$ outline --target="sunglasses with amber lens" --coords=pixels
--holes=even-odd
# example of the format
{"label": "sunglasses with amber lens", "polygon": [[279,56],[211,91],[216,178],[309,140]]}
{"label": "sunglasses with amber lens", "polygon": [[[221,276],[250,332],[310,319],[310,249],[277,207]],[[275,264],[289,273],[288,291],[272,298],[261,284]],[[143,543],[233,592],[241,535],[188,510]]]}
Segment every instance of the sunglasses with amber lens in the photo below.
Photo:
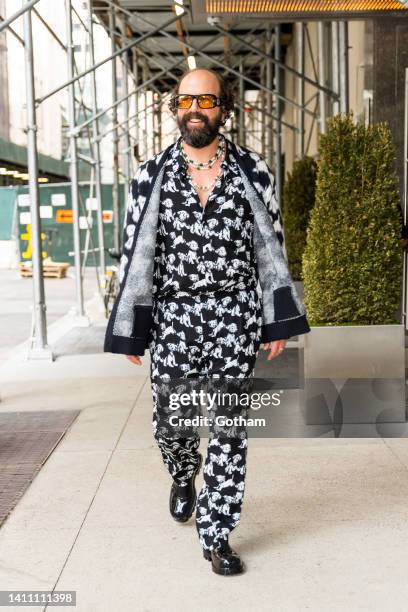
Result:
{"label": "sunglasses with amber lens", "polygon": [[198,95],[184,94],[180,94],[173,97],[171,101],[175,108],[182,109],[189,109],[192,105],[194,99],[197,99],[198,106],[202,109],[209,109],[213,108],[222,104],[222,100],[213,94],[202,94]]}

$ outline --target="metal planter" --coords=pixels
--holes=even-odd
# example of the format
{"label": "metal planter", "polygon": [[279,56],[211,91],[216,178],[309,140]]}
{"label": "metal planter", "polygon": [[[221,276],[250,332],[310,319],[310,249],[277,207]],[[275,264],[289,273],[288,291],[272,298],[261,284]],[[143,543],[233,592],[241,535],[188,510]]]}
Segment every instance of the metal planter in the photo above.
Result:
{"label": "metal planter", "polygon": [[310,333],[304,335],[304,348],[300,351],[303,364],[301,368],[304,378],[301,390],[301,403],[305,426],[312,426],[313,435],[324,435],[328,433],[340,437],[398,437],[406,435],[405,380],[405,333],[403,324],[383,325],[323,326],[313,326]]}

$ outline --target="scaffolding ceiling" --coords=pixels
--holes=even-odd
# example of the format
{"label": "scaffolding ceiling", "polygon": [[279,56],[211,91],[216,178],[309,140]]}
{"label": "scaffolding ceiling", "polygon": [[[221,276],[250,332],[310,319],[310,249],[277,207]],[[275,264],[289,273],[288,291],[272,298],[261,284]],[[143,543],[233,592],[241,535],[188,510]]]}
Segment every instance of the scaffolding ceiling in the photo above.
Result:
{"label": "scaffolding ceiling", "polygon": [[[154,76],[166,71],[155,85],[158,91],[163,92],[171,90],[180,74],[186,69],[188,55],[194,55],[197,66],[218,69],[233,80],[233,73],[226,71],[225,67],[237,67],[241,57],[245,62],[245,75],[255,81],[259,80],[259,56],[256,51],[265,52],[265,31],[278,21],[281,25],[280,54],[284,61],[287,46],[291,43],[293,23],[302,19],[306,21],[315,19],[332,21],[338,19],[366,18],[377,15],[408,17],[408,1],[398,0],[190,0],[124,0],[94,0],[93,7],[109,35],[109,13],[114,9],[117,23],[127,24],[117,37],[118,47],[122,46],[128,41],[123,36],[124,30],[129,40],[134,40],[143,35],[148,35],[137,48],[139,55],[146,64],[149,75]],[[175,17],[177,5],[182,5],[186,11],[179,20],[169,23],[170,17]],[[239,43],[244,40],[252,44],[252,51],[244,44]],[[133,56],[129,52],[129,63],[133,66]]]}
{"label": "scaffolding ceiling", "polygon": [[[240,58],[244,58],[246,77],[259,79],[259,56],[239,41],[244,40],[263,50],[264,38],[266,27],[261,17],[250,22],[236,16],[235,19],[218,20],[213,24],[207,15],[200,14],[196,0],[189,6],[184,3],[187,12],[178,20],[168,25],[164,25],[172,16],[176,16],[173,1],[154,0],[148,4],[145,0],[121,0],[120,4],[115,6],[116,21],[125,20],[129,39],[135,39],[139,36],[150,33],[141,45],[137,46],[138,50],[146,60],[150,75],[158,74],[165,67],[169,72],[156,85],[161,92],[174,88],[175,80],[187,67],[187,56],[194,55],[199,66],[217,69],[227,73],[224,66],[237,67]],[[94,10],[109,34],[109,13],[114,3],[105,0],[94,0]],[[290,44],[292,37],[292,24],[282,24],[281,35],[281,55],[285,56],[286,47]],[[217,24],[237,38],[233,39],[217,29]],[[123,42],[123,36],[119,35],[116,40],[120,46]]]}

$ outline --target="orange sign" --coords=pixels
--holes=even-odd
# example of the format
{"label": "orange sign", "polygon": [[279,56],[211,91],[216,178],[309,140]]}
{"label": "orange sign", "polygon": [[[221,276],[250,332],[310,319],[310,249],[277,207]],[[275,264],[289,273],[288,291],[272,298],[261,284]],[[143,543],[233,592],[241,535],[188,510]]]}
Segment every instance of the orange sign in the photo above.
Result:
{"label": "orange sign", "polygon": [[73,223],[73,210],[71,209],[57,209],[56,214],[56,222],[63,223]]}

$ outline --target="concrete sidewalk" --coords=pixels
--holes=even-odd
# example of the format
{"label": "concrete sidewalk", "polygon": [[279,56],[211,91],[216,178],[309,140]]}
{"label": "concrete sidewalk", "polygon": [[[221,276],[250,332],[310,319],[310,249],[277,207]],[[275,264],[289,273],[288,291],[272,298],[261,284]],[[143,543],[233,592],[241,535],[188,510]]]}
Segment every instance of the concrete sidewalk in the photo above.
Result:
{"label": "concrete sidewalk", "polygon": [[[408,561],[408,439],[249,439],[246,491],[241,522],[229,539],[248,566],[245,574],[226,578],[212,573],[210,563],[203,559],[193,518],[184,526],[173,521],[167,509],[171,481],[154,440],[151,425],[152,400],[149,382],[149,356],[144,357],[140,368],[121,355],[103,354],[101,345],[84,354],[72,354],[66,341],[63,352],[54,363],[25,361],[18,350],[0,368],[1,411],[80,409],[81,413],[0,530],[0,582],[2,590],[76,590],[77,606],[63,608],[80,612],[108,612],[217,610],[336,611],[406,611],[408,596],[406,569]],[[95,307],[91,316],[96,339],[105,320]],[[202,439],[200,450],[205,453],[207,438]],[[69,334],[69,321],[59,328]],[[296,403],[298,391],[290,391]],[[201,473],[196,484],[203,484]]]}
{"label": "concrete sidewalk", "polygon": [[[0,269],[0,280],[2,291],[2,298],[0,302],[0,318],[3,323],[0,327],[0,366],[7,360],[9,352],[14,350],[17,344],[24,342],[30,335],[32,321],[33,303],[33,283],[32,278],[22,278],[18,270],[12,269]],[[60,279],[54,278],[44,278],[44,288],[46,304],[46,316],[48,325],[58,322],[70,308],[74,308],[76,303],[75,294],[75,271],[70,266],[66,277]],[[97,291],[96,275],[94,268],[86,267],[84,272],[83,285],[84,299],[88,302]]]}

